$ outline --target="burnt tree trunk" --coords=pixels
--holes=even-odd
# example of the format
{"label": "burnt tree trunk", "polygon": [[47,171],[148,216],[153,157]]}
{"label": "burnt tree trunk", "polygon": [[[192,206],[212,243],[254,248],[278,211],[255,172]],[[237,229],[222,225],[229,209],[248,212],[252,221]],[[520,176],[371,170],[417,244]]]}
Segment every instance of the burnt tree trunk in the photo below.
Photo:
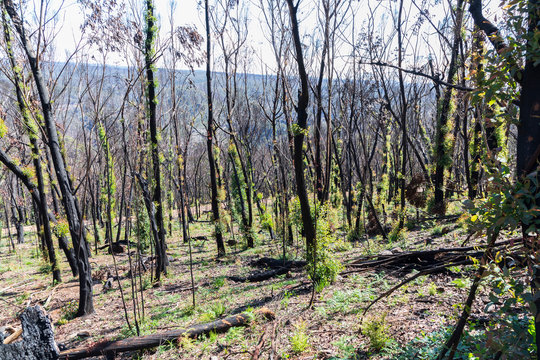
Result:
{"label": "burnt tree trunk", "polygon": [[218,183],[216,165],[216,160],[214,156],[213,141],[215,123],[214,125],[213,112],[212,81],[211,68],[211,40],[209,20],[209,7],[208,0],[205,0],[205,15],[206,37],[207,44],[206,61],[206,77],[207,99],[208,116],[207,133],[207,148],[209,163],[211,190],[211,200],[214,228],[215,226],[215,233],[218,257],[223,257],[226,253],[223,239],[222,228],[220,222],[220,212],[218,200]]}
{"label": "burnt tree trunk", "polygon": [[54,332],[49,318],[40,306],[26,308],[20,316],[22,328],[22,341],[18,341],[10,344],[3,344],[3,337],[0,333],[0,359],[48,360],[54,360],[58,359],[59,351],[54,339]]}
{"label": "burnt tree trunk", "polygon": [[293,132],[294,140],[294,147],[293,160],[295,172],[296,184],[296,189],[300,204],[303,225],[303,229],[306,239],[307,260],[311,262],[315,260],[316,252],[316,236],[315,229],[311,213],[304,175],[303,148],[305,133],[307,133],[307,108],[309,104],[309,93],[308,78],[305,67],[297,17],[298,5],[294,5],[292,0],[286,0],[288,5],[293,39],[301,86],[298,93],[298,102],[296,107],[297,115],[297,129]]}
{"label": "burnt tree trunk", "polygon": [[50,150],[58,184],[62,194],[62,200],[69,225],[70,232],[77,258],[79,273],[79,305],[77,316],[89,314],[94,312],[92,282],[88,250],[86,242],[86,232],[81,220],[81,215],[78,208],[77,200],[72,189],[68,172],[62,154],[48,90],[34,51],[26,33],[23,23],[13,4],[12,0],[4,0],[4,4],[19,36],[31,69],[41,103],[44,126],[48,139],[48,145]]}
{"label": "burnt tree trunk", "polygon": [[162,273],[167,274],[168,259],[166,253],[166,233],[163,216],[163,207],[161,185],[161,178],[158,137],[157,120],[157,110],[156,81],[154,75],[155,50],[154,49],[156,36],[154,10],[154,5],[153,0],[146,0],[146,23],[147,21],[145,48],[145,68],[147,80],[147,97],[151,146],[151,150],[153,170],[153,178],[154,186],[153,190],[152,201],[155,205],[155,217],[158,233],[155,246],[156,256],[156,268],[155,272],[156,280],[159,281]]}

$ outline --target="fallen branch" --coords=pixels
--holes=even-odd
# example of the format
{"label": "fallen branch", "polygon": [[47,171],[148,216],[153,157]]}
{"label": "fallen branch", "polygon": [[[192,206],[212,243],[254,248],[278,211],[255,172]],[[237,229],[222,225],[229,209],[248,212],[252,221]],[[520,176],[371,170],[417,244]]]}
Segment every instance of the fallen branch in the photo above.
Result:
{"label": "fallen branch", "polygon": [[7,345],[12,343],[16,340],[21,336],[23,331],[22,328],[20,328],[18,329],[10,335],[4,339],[3,344]]}
{"label": "fallen branch", "polygon": [[[484,252],[479,250],[487,247],[487,245],[483,244],[474,246],[450,248],[442,248],[430,250],[404,252],[393,254],[378,255],[374,257],[365,257],[354,260],[346,266],[350,268],[371,269],[383,266],[396,266],[402,264],[413,264],[423,266],[437,266],[449,261],[458,261],[466,257],[480,257]],[[498,242],[494,245],[494,249],[500,248],[507,245],[513,246],[518,245],[521,238]],[[346,272],[354,272],[355,270]]]}
{"label": "fallen branch", "polygon": [[265,329],[259,340],[258,344],[255,348],[252,355],[251,360],[258,360],[259,357],[262,349],[265,343],[267,335],[267,329]]}
{"label": "fallen branch", "polygon": [[423,276],[441,271],[451,266],[457,266],[461,265],[472,264],[472,260],[464,260],[460,262],[446,264],[423,271],[419,272],[414,275],[409,277],[382,294],[370,303],[364,310],[362,316],[366,314],[369,309],[376,303],[380,300],[390,295],[395,291],[401,287],[421,276]]}
{"label": "fallen branch", "polygon": [[254,261],[249,265],[256,267],[270,268],[270,270],[259,272],[255,272],[245,277],[235,276],[229,276],[228,278],[233,281],[238,282],[258,282],[262,281],[267,280],[276,276],[287,274],[291,269],[296,268],[301,268],[306,266],[307,262],[300,260],[282,260],[265,257]]}

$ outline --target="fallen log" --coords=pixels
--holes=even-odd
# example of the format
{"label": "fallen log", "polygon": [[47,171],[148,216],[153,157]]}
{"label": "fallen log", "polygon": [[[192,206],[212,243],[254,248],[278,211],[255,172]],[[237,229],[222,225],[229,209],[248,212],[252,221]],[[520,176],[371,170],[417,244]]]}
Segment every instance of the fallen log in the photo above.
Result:
{"label": "fallen log", "polygon": [[261,267],[275,269],[284,267],[287,268],[300,268],[306,266],[308,262],[301,260],[284,260],[271,258],[267,257],[263,257],[254,261],[252,261],[250,265],[256,267]]}
{"label": "fallen log", "polygon": [[[81,359],[96,356],[106,356],[113,359],[115,355],[122,352],[133,351],[156,347],[171,341],[175,342],[184,337],[195,338],[200,336],[209,334],[210,332],[221,333],[225,332],[233,327],[248,326],[251,318],[247,313],[242,313],[208,323],[200,324],[195,325],[186,329],[181,329],[173,330],[158,334],[149,335],[138,337],[133,337],[115,341],[104,341],[98,342],[88,347],[71,349],[61,352],[59,356],[60,360]],[[266,314],[261,310],[262,315]]]}
{"label": "fallen log", "polygon": [[238,282],[259,282],[267,280],[276,276],[281,275],[288,273],[289,268],[278,268],[280,269],[271,270],[260,272],[256,272],[249,275],[245,277],[235,276],[229,276],[228,278],[233,281]]}
{"label": "fallen log", "polygon": [[267,280],[277,276],[287,274],[291,269],[296,268],[301,268],[306,266],[307,262],[300,260],[283,260],[265,257],[263,257],[250,263],[251,266],[258,267],[269,268],[270,270],[259,272],[254,272],[245,277],[237,276],[229,276],[228,279],[237,282],[259,282]]}
{"label": "fallen log", "polygon": [[[23,311],[19,317],[21,321],[22,331],[22,340],[16,341],[19,331],[4,339],[0,342],[0,359],[48,360],[54,360],[58,359],[59,350],[54,340],[54,333],[49,318],[41,306],[37,305],[34,307],[28,307]],[[3,344],[7,340],[8,344]],[[11,343],[8,342],[15,341]]]}

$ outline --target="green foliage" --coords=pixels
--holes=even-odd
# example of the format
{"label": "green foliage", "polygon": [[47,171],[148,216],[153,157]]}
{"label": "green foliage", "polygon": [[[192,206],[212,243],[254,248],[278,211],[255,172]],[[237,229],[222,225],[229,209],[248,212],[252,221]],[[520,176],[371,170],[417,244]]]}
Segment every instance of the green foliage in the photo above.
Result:
{"label": "green foliage", "polygon": [[303,320],[295,324],[295,329],[292,334],[290,338],[291,348],[294,353],[297,354],[303,353],[305,351],[310,347],[310,337],[306,330],[307,330],[307,325]]}
{"label": "green foliage", "polygon": [[536,194],[539,188],[538,178],[535,173],[530,174],[522,182],[513,183],[510,167],[502,161],[497,168],[492,169],[490,179],[491,183],[489,196],[475,203],[467,200],[465,204],[471,214],[470,223],[477,230],[481,231],[485,229],[490,233],[498,231],[502,229],[514,230],[520,227],[523,222],[527,233],[536,232],[540,227],[540,217],[538,217],[540,209],[536,204]]}
{"label": "green foliage", "polygon": [[356,359],[356,350],[354,345],[353,344],[355,338],[353,336],[343,335],[338,340],[333,342],[333,345],[337,347],[340,351],[340,358],[343,359]]}
{"label": "green foliage", "polygon": [[469,288],[471,287],[472,281],[468,278],[458,278],[450,282],[460,289]]}
{"label": "green foliage", "polygon": [[337,223],[335,220],[336,215],[335,210],[330,207],[328,203],[318,209],[318,216],[316,225],[317,253],[315,267],[313,263],[308,264],[308,272],[311,278],[315,280],[317,291],[321,291],[325,287],[334,282],[338,274],[343,270],[343,266],[339,260],[337,252],[348,248],[351,245],[346,245],[341,238],[337,239],[336,230],[333,224]]}
{"label": "green foliage", "polygon": [[133,228],[135,236],[137,240],[138,247],[142,250],[146,249],[150,246],[152,237],[150,225],[150,220],[144,204],[144,200],[140,196],[136,196],[132,204],[135,215],[134,229]]}
{"label": "green foliage", "polygon": [[4,119],[0,118],[0,138],[2,138],[7,134],[8,130],[8,128],[5,123]]}
{"label": "green foliage", "polygon": [[270,229],[274,228],[274,224],[272,216],[265,205],[262,201],[263,196],[260,192],[257,196],[258,200],[261,204],[262,212],[260,219],[260,224],[262,229],[269,231]]}
{"label": "green foliage", "polygon": [[377,317],[365,320],[361,327],[362,334],[366,336],[369,342],[369,347],[371,351],[375,352],[379,352],[390,342],[390,338],[388,334],[388,329],[389,327],[386,323],[386,312],[379,317]]}
{"label": "green foliage", "polygon": [[202,322],[209,322],[217,319],[221,317],[222,317],[226,310],[225,305],[221,303],[214,303],[208,307],[204,313],[202,313],[199,319]]}
{"label": "green foliage", "polygon": [[388,240],[393,243],[396,242],[401,242],[405,240],[407,235],[407,232],[405,228],[400,229],[398,225],[396,224],[388,235]]}
{"label": "green foliage", "polygon": [[442,235],[443,231],[443,226],[441,225],[436,225],[436,226],[432,228],[430,232],[431,236],[438,236]]}
{"label": "green foliage", "polygon": [[64,304],[60,310],[61,320],[66,323],[70,320],[74,319],[77,312],[78,311],[79,303],[77,300],[71,300]]}
{"label": "green foliage", "polygon": [[351,228],[347,234],[347,241],[352,242],[361,240],[365,232],[362,224],[359,228],[353,227],[352,230]]}
{"label": "green foliage", "polygon": [[69,225],[67,219],[63,218],[59,218],[57,222],[52,228],[53,233],[58,237],[66,236],[66,238],[69,234]]}
{"label": "green foliage", "polygon": [[218,289],[222,288],[226,283],[226,277],[224,276],[220,276],[214,279],[212,284],[213,288]]}
{"label": "green foliage", "polygon": [[354,313],[358,313],[362,311],[360,304],[373,300],[375,297],[375,293],[370,284],[367,284],[363,287],[351,290],[338,290],[333,293],[331,298],[328,299],[326,303],[328,310],[333,313],[339,313],[343,314]]}

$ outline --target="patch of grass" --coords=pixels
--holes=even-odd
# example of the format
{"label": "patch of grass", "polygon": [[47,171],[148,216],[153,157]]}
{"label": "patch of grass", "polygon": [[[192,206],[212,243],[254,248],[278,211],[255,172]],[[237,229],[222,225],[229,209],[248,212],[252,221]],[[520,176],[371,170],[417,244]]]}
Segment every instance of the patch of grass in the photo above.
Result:
{"label": "patch of grass", "polygon": [[202,322],[209,322],[221,317],[225,313],[226,309],[224,305],[221,303],[214,303],[203,313],[201,315],[198,319]]}
{"label": "patch of grass", "polygon": [[374,299],[374,294],[372,290],[368,288],[363,289],[360,288],[352,290],[336,291],[331,298],[327,300],[328,310],[333,313],[357,313],[361,311],[360,307],[354,308],[353,309],[353,305],[369,301]]}
{"label": "patch of grass", "polygon": [[26,292],[25,292],[20,295],[16,297],[15,302],[18,304],[22,304],[23,302],[29,298],[30,294]]}
{"label": "patch of grass", "polygon": [[431,236],[438,236],[442,235],[443,231],[443,226],[441,225],[437,225],[433,227],[430,232]]}
{"label": "patch of grass", "polygon": [[432,282],[432,283],[429,284],[428,289],[428,294],[432,296],[433,296],[439,293],[439,291],[436,284]]}
{"label": "patch of grass", "polygon": [[310,336],[306,331],[307,327],[305,321],[301,321],[295,324],[295,329],[290,338],[291,348],[294,354],[299,354],[305,352],[310,346]]}
{"label": "patch of grass", "polygon": [[450,282],[453,284],[458,288],[461,289],[468,288],[470,287],[472,283],[470,279],[468,278],[458,278]]}
{"label": "patch of grass", "polygon": [[339,349],[339,354],[340,358],[345,359],[355,359],[357,354],[356,355],[356,350],[354,345],[353,344],[355,337],[346,335],[342,335],[338,340],[331,343]]}
{"label": "patch of grass", "polygon": [[213,280],[212,285],[213,288],[218,289],[222,288],[226,283],[226,276],[220,276],[218,277],[217,277]]}
{"label": "patch of grass", "polygon": [[77,312],[78,311],[79,303],[77,300],[72,300],[68,302],[64,304],[64,305],[60,310],[60,312],[61,316],[59,322],[58,320],[58,325],[63,325],[70,321],[70,320],[74,319]]}
{"label": "patch of grass", "polygon": [[291,298],[293,294],[287,290],[285,290],[283,296],[284,296],[280,303],[282,308],[287,308],[289,304]]}
{"label": "patch of grass", "polygon": [[142,281],[142,289],[143,291],[148,289],[152,287],[152,282],[151,284],[150,278],[146,277],[144,277]]}
{"label": "patch of grass", "polygon": [[39,268],[38,271],[39,273],[44,274],[48,274],[52,273],[52,265],[49,263],[42,263]]}
{"label": "patch of grass", "polygon": [[225,341],[227,345],[232,345],[244,339],[245,335],[245,328],[243,327],[233,327],[228,330],[224,338]]}
{"label": "patch of grass", "polygon": [[405,240],[407,236],[407,232],[405,228],[400,229],[396,225],[388,235],[388,240],[392,243],[401,242]]}

